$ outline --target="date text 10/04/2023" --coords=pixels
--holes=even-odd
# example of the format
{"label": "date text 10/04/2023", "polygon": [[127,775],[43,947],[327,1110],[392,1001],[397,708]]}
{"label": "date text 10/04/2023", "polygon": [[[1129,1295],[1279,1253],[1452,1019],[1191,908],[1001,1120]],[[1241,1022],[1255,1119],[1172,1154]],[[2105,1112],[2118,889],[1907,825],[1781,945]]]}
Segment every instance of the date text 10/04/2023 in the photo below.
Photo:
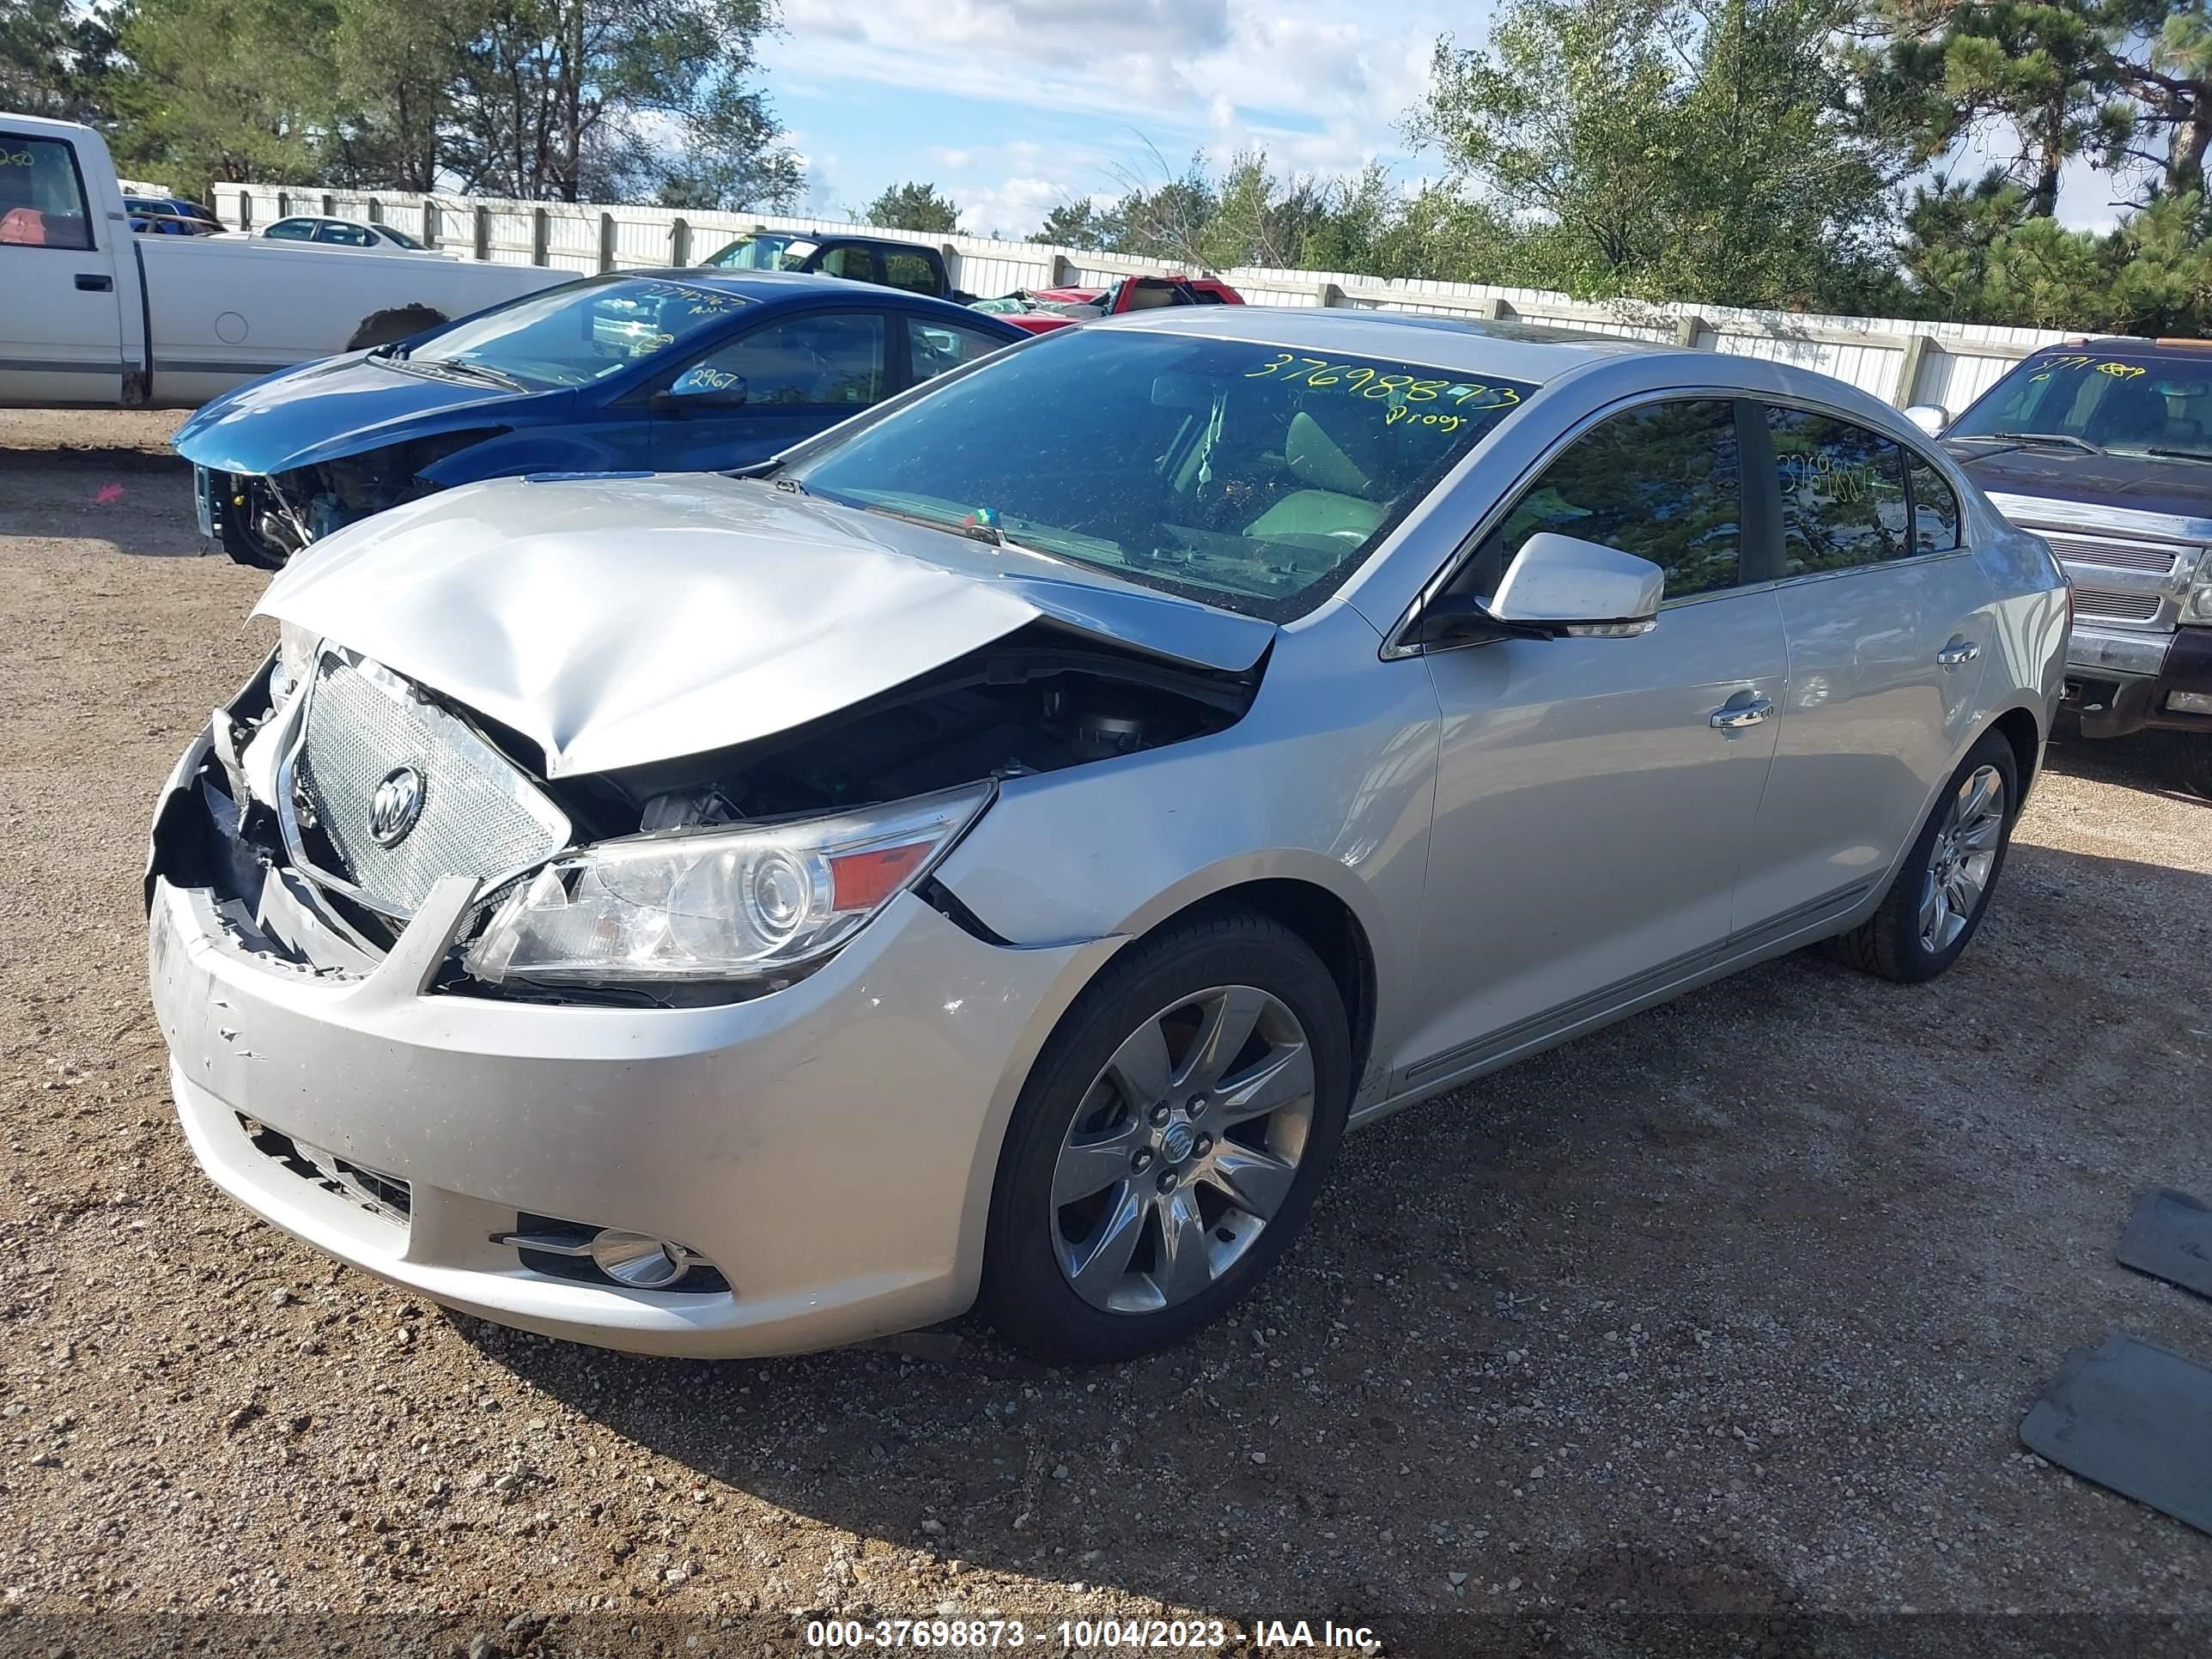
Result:
{"label": "date text 10/04/2023", "polygon": [[[1223,1619],[1199,1617],[1187,1619],[1060,1620],[1033,1632],[1020,1620],[820,1620],[809,1621],[803,1632],[806,1647],[816,1650],[913,1649],[1018,1649],[1033,1645],[1057,1650],[1218,1650],[1243,1638],[1243,1632]],[[1253,1620],[1251,1642],[1261,1650],[1372,1650],[1380,1641],[1371,1627],[1304,1620],[1259,1619]]]}

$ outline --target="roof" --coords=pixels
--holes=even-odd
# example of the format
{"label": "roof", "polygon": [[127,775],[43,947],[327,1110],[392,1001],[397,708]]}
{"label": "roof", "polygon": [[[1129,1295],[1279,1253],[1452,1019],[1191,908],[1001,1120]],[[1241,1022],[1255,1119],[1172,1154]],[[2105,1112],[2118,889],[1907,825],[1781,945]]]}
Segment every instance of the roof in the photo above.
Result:
{"label": "roof", "polygon": [[1459,373],[1480,374],[1540,384],[1601,360],[1674,354],[1710,362],[1715,354],[1692,352],[1674,345],[1513,322],[1357,309],[1249,306],[1158,307],[1103,319],[1091,327],[1138,328],[1249,341],[1332,355],[1386,355]]}

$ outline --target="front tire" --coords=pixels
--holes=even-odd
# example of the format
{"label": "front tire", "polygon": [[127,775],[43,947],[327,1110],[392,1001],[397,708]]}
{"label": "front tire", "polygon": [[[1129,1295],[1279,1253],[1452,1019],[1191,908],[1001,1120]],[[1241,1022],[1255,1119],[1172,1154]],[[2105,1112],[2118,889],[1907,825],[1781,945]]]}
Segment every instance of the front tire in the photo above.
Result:
{"label": "front tire", "polygon": [[1300,1231],[1341,1138],[1352,1086],[1346,1013],[1331,974],[1302,939],[1273,921],[1238,908],[1177,922],[1118,956],[1072,1009],[1039,1056],[1016,1107],[995,1183],[980,1306],[1006,1340],[1049,1362],[1121,1361],[1180,1341],[1243,1299]]}
{"label": "front tire", "polygon": [[1901,983],[1922,983],[1946,971],[1963,952],[1981,923],[2004,862],[2020,799],[2017,761],[2008,738],[1993,731],[1979,739],[1946,785],[1877,910],[1866,922],[1829,943],[1832,956],[1863,971]]}

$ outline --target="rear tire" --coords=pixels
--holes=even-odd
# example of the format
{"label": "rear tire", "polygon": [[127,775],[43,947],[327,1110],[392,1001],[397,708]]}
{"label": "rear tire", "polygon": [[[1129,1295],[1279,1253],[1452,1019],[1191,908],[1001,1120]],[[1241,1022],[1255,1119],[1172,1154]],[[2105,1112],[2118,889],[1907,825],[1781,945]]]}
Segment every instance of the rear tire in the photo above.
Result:
{"label": "rear tire", "polygon": [[1981,923],[2003,865],[2019,803],[2017,761],[2008,739],[1992,731],[1979,739],[1943,788],[1876,912],[1858,927],[1828,942],[1826,948],[1835,958],[1865,972],[1900,983],[1922,983],[1944,972],[1961,955]]}
{"label": "rear tire", "polygon": [[1305,941],[1270,919],[1238,908],[1186,919],[1125,950],[1082,995],[1039,1054],[1014,1110],[994,1186],[980,1307],[1006,1340],[1048,1362],[1121,1361],[1181,1341],[1248,1296],[1299,1232],[1341,1138],[1352,1088],[1346,1014],[1333,977]]}

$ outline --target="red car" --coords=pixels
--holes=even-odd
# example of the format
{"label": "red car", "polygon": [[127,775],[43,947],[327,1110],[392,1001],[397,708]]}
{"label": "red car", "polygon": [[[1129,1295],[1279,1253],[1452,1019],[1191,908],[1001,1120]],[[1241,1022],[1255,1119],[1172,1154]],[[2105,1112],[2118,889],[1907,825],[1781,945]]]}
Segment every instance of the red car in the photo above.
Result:
{"label": "red car", "polygon": [[1202,304],[1244,304],[1243,298],[1233,288],[1214,277],[1132,276],[1109,289],[1065,287],[1022,291],[999,299],[978,302],[976,307],[997,315],[1016,327],[1036,334],[1109,315],[1158,307]]}

